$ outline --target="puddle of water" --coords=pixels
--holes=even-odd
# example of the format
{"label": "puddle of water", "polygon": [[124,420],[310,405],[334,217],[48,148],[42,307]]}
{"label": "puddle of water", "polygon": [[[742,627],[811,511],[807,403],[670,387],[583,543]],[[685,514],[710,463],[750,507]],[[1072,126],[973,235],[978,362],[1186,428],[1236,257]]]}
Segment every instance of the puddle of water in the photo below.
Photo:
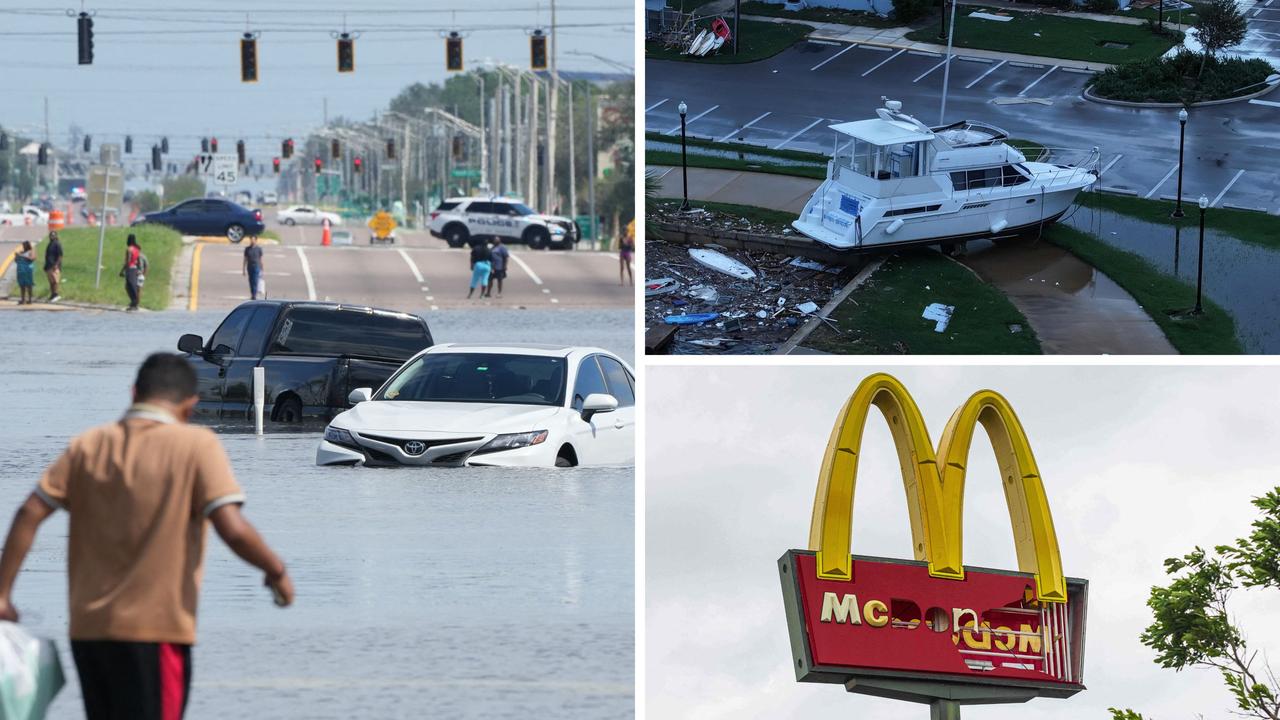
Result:
{"label": "puddle of water", "polygon": [[[688,154],[712,157],[729,158],[778,166],[826,168],[826,161],[816,161],[793,159],[752,152],[745,145],[743,150],[736,150],[718,149],[692,145],[687,145],[686,150]],[[646,143],[646,148],[656,150],[679,153],[681,149],[679,142],[667,142],[648,139]]]}
{"label": "puddle of water", "polygon": [[[1227,311],[1236,320],[1237,334],[1248,353],[1280,354],[1280,286],[1275,279],[1280,276],[1280,253],[1211,229],[1206,229],[1203,293]],[[1064,222],[1077,229],[1094,235],[1111,246],[1137,254],[1150,262],[1163,273],[1176,276],[1194,287],[1197,273],[1199,230],[1195,209],[1189,211],[1182,227],[1148,223],[1112,211],[1081,207]]]}

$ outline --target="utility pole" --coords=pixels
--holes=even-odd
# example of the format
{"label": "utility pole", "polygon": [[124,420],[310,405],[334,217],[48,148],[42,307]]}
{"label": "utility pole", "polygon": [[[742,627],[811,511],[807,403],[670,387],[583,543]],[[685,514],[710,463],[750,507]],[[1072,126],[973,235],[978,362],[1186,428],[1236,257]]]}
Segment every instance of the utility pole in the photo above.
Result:
{"label": "utility pole", "polygon": [[329,123],[328,116],[328,101],[326,96],[323,100],[323,124],[327,127]]}
{"label": "utility pole", "polygon": [[488,173],[488,152],[486,140],[486,134],[485,115],[486,109],[485,86],[483,74],[477,71],[480,92],[479,103],[479,122],[480,156],[479,168],[480,172],[479,187],[482,192],[489,192]]}
{"label": "utility pole", "polygon": [[595,141],[595,108],[591,85],[587,84],[587,105],[588,163],[590,176],[588,185],[591,237],[591,247],[594,251],[597,247],[598,232],[595,195],[596,173]]}
{"label": "utility pole", "polygon": [[550,63],[549,61],[551,81],[550,91],[548,95],[548,112],[546,162],[547,192],[544,204],[553,206],[558,205],[558,194],[555,181],[556,147],[558,127],[558,92],[559,80],[556,57],[557,53],[556,32],[557,27],[556,18],[556,7],[555,0],[551,0]]}
{"label": "utility pole", "polygon": [[527,202],[528,197],[527,192],[522,192],[520,188],[523,184],[523,175],[525,148],[523,137],[524,129],[524,121],[522,93],[523,85],[523,78],[517,74],[514,90],[513,107],[513,114],[515,126],[515,135],[512,140],[513,144],[513,151],[515,162],[513,170],[514,177],[510,188],[517,194],[523,196]]}
{"label": "utility pole", "polygon": [[407,194],[407,178],[410,165],[409,161],[411,151],[410,144],[411,138],[409,124],[408,120],[402,120],[404,127],[403,146],[400,150],[400,155],[401,197],[406,213],[410,212]]}
{"label": "utility pole", "polygon": [[532,76],[530,86],[530,111],[527,123],[529,128],[529,165],[527,186],[528,190],[527,201],[540,211],[543,209],[539,203],[537,195],[539,187],[539,161],[538,104],[539,88],[536,76]]}
{"label": "utility pole", "polygon": [[576,150],[574,130],[575,120],[573,106],[573,85],[571,81],[568,85],[568,108],[569,121],[568,150],[569,178],[570,212],[571,219],[575,219],[578,211],[576,189],[575,155]]}

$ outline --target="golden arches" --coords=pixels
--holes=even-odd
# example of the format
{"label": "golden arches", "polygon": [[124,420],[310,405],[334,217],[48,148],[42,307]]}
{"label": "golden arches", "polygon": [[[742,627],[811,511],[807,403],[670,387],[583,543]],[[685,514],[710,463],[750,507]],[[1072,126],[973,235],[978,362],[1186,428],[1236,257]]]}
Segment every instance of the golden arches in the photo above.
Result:
{"label": "golden arches", "polygon": [[1066,602],[1066,587],[1056,535],[1042,482],[1026,434],[1007,400],[989,389],[974,394],[951,416],[935,455],[924,420],[905,387],[894,377],[881,373],[865,378],[843,406],[829,440],[821,468],[811,523],[809,548],[816,551],[819,578],[849,581],[852,573],[850,550],[854,493],[862,435],[872,405],[879,409],[889,426],[899,459],[908,504],[915,559],[927,561],[931,576],[963,580],[963,495],[967,462],[975,425],[981,423],[989,436],[998,461],[1015,540],[1020,571],[1035,574],[1040,601]]}

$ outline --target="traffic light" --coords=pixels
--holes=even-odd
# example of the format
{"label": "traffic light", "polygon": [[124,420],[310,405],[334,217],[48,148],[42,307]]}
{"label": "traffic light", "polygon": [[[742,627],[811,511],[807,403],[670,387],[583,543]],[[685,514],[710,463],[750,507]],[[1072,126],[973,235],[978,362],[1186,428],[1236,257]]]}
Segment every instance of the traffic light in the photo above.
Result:
{"label": "traffic light", "polygon": [[463,137],[459,135],[455,135],[452,139],[452,154],[455,161],[461,160],[463,153]]}
{"label": "traffic light", "polygon": [[83,139],[83,151],[86,153],[90,152],[91,148],[91,136],[85,135]]}
{"label": "traffic light", "polygon": [[209,143],[210,147],[210,151],[213,153],[218,153],[218,142],[216,136],[215,138],[211,138]]}
{"label": "traffic light", "polygon": [[283,141],[281,154],[283,158],[288,159],[292,157],[294,148],[294,144],[291,138]]}
{"label": "traffic light", "polygon": [[127,155],[132,153],[133,145],[132,136],[126,136],[125,141],[124,147],[124,151]]}
{"label": "traffic light", "polygon": [[320,173],[323,167],[323,161],[321,157],[316,157],[314,160],[315,173]]}
{"label": "traffic light", "polygon": [[165,154],[169,154],[169,142],[166,136],[161,140],[160,147],[161,153]]}
{"label": "traffic light", "polygon": [[244,140],[237,141],[237,155],[238,165],[242,166],[246,164],[246,152]]}
{"label": "traffic light", "polygon": [[279,174],[281,170],[281,160],[279,157],[275,157],[272,162],[273,166],[273,170],[275,174]]}
{"label": "traffic light", "polygon": [[396,156],[395,151],[395,143],[394,139],[388,139],[386,142],[386,154],[388,159],[395,159]]}
{"label": "traffic light", "polygon": [[349,34],[344,32],[337,41],[337,68],[339,73],[350,73],[354,72],[354,41]]}
{"label": "traffic light", "polygon": [[78,64],[83,65],[88,65],[93,63],[93,21],[87,12],[80,12],[77,21],[78,43]]}
{"label": "traffic light", "polygon": [[6,133],[0,132],[0,151],[4,151],[8,149],[9,140]]}
{"label": "traffic light", "polygon": [[256,39],[253,34],[246,32],[240,42],[241,60],[241,77],[243,83],[256,83],[258,79],[258,68]]}
{"label": "traffic light", "polygon": [[44,166],[48,164],[48,143],[43,143],[39,145],[37,155],[37,165]]}
{"label": "traffic light", "polygon": [[530,38],[530,62],[532,70],[547,70],[547,36],[539,29],[533,31]]}
{"label": "traffic light", "polygon": [[353,169],[355,174],[361,174],[363,170],[363,162],[361,157],[357,156],[353,160]]}
{"label": "traffic light", "polygon": [[338,160],[341,156],[341,150],[339,140],[333,139],[331,142],[331,159]]}
{"label": "traffic light", "polygon": [[208,138],[201,138],[201,153],[208,153],[210,145]]}
{"label": "traffic light", "polygon": [[456,31],[452,31],[446,39],[446,69],[449,71],[463,71],[463,49],[462,38]]}
{"label": "traffic light", "polygon": [[161,148],[160,146],[153,145],[151,152],[151,168],[156,171],[160,171],[162,169]]}

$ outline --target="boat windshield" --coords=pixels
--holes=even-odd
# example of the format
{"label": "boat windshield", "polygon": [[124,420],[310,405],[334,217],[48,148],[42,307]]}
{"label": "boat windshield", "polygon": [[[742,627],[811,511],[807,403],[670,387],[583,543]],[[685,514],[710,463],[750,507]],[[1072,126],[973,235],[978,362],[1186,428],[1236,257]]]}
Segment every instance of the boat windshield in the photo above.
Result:
{"label": "boat windshield", "polygon": [[918,142],[901,143],[889,145],[878,145],[855,138],[836,149],[834,160],[837,166],[849,168],[854,172],[867,177],[879,180],[887,180],[919,176],[923,174],[921,158],[924,143]]}
{"label": "boat windshield", "polygon": [[558,406],[564,404],[565,394],[566,359],[558,357],[492,353],[429,353],[410,362],[395,375],[375,400],[520,404]]}

